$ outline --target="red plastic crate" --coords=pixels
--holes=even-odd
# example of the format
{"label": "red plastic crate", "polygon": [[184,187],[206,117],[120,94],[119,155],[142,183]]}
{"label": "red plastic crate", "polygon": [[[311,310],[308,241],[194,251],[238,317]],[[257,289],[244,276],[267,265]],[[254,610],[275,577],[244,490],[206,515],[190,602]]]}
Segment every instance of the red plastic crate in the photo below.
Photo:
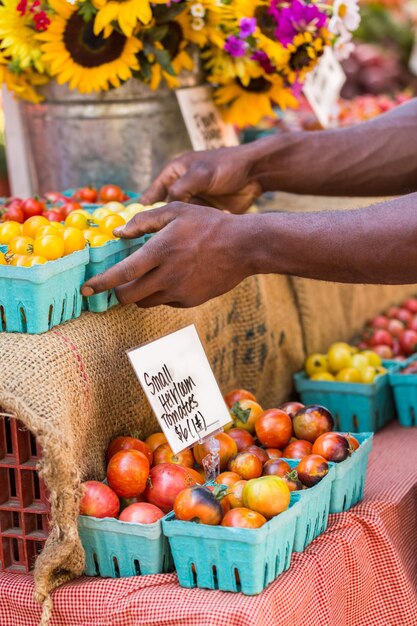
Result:
{"label": "red plastic crate", "polygon": [[49,506],[48,495],[44,484],[40,479],[36,468],[41,455],[41,449],[32,433],[18,420],[0,409],[0,571],[9,572],[26,573],[32,571],[37,556],[42,550],[49,533]]}

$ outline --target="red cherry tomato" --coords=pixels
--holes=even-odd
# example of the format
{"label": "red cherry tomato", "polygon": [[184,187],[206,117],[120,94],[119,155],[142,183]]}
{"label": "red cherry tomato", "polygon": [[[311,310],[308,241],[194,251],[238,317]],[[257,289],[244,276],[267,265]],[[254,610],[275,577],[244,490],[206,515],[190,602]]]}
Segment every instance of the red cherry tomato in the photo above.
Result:
{"label": "red cherry tomato", "polygon": [[45,211],[42,215],[51,222],[63,222],[65,218],[64,214],[59,210],[47,210],[49,211]]}
{"label": "red cherry tomato", "polygon": [[97,203],[98,197],[98,193],[95,188],[86,186],[79,189],[77,191],[74,198],[75,200],[90,204],[94,204]]}
{"label": "red cherry tomato", "polygon": [[383,329],[375,329],[370,338],[368,342],[370,346],[386,345],[392,347],[393,343],[393,339],[391,335],[387,330]]}
{"label": "red cherry tomato", "polygon": [[196,482],[192,476],[188,468],[169,463],[155,465],[150,471],[149,478],[145,491],[145,497],[147,501],[157,506],[166,513],[172,510],[175,498],[180,492],[189,487],[196,485]]}
{"label": "red cherry tomato", "polygon": [[109,485],[115,492],[120,497],[128,498],[140,495],[145,489],[149,473],[150,466],[148,458],[140,451],[133,449],[118,451],[110,460],[107,469],[107,481]]}
{"label": "red cherry tomato", "polygon": [[119,513],[120,505],[119,499],[114,491],[110,487],[103,483],[96,481],[88,481],[83,484],[85,490],[80,502],[80,514],[98,518],[113,517],[117,517]]}
{"label": "red cherry tomato", "polygon": [[123,202],[125,199],[125,195],[121,188],[116,185],[109,184],[102,187],[99,192],[99,198],[101,202],[107,203],[112,201]]}
{"label": "red cherry tomato", "polygon": [[182,490],[176,497],[174,503],[174,512],[177,519],[185,521],[193,521],[210,525],[219,525],[223,516],[223,510],[219,501],[211,491],[205,487],[201,486],[195,486]]}
{"label": "red cherry tomato", "polygon": [[409,299],[405,301],[403,306],[410,311],[413,315],[416,314],[417,314],[417,298],[409,298]]}
{"label": "red cherry tomato", "polygon": [[256,398],[250,391],[243,389],[237,389],[228,393],[224,398],[227,405],[230,410],[234,404],[241,401],[247,399],[256,402]]}
{"label": "red cherry tomato", "polygon": [[327,460],[321,456],[316,454],[305,456],[296,467],[299,480],[307,487],[313,487],[321,481],[328,472],[329,468]]}
{"label": "red cherry tomato", "polygon": [[146,502],[140,502],[138,503],[134,503],[124,509],[119,517],[119,521],[144,524],[150,524],[154,523],[163,517],[165,517],[163,511],[154,505]]}
{"label": "red cherry tomato", "polygon": [[127,450],[134,449],[139,451],[143,453],[148,459],[150,466],[153,460],[153,456],[152,452],[147,444],[140,440],[134,437],[126,436],[121,436],[113,440],[108,447],[106,453],[106,463],[109,463],[110,459],[118,452],[122,450]]}
{"label": "red cherry tomato", "polygon": [[65,204],[61,207],[61,210],[65,218],[71,213],[76,210],[82,210],[82,206],[78,202],[70,201],[67,200]]}
{"label": "red cherry tomato", "polygon": [[251,529],[255,529],[264,525],[268,521],[264,516],[257,512],[244,507],[239,508],[235,508],[226,513],[221,523],[222,526],[229,527],[233,527]]}
{"label": "red cherry tomato", "polygon": [[54,204],[61,203],[65,203],[68,199],[63,195],[57,192],[48,192],[44,194],[44,196],[45,200],[50,203]]}
{"label": "red cherry tomato", "polygon": [[46,207],[45,203],[35,198],[30,198],[25,200],[22,207],[24,215],[25,220],[29,218],[34,216],[41,215],[46,211]]}
{"label": "red cherry tomato", "polygon": [[312,454],[320,455],[328,461],[330,461],[338,463],[348,458],[350,450],[349,449],[349,443],[346,437],[338,433],[326,433],[322,435],[313,443]]}
{"label": "red cherry tomato", "polygon": [[22,208],[21,208],[17,206],[8,206],[6,211],[1,218],[5,221],[15,221],[22,224],[25,220],[24,214]]}
{"label": "red cherry tomato", "polygon": [[399,344],[402,351],[404,355],[408,356],[412,354],[417,351],[417,332],[413,330],[405,330],[399,338]]}
{"label": "red cherry tomato", "polygon": [[269,409],[262,414],[256,421],[255,426],[256,434],[260,442],[266,447],[271,447],[282,448],[287,445],[293,433],[293,428],[291,419],[287,413],[279,409]]}

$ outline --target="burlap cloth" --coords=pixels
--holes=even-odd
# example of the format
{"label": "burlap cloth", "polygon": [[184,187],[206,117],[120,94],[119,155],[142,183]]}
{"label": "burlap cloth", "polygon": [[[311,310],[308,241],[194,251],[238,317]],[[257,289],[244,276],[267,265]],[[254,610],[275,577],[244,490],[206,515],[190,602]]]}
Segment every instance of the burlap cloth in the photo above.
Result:
{"label": "burlap cloth", "polygon": [[[51,510],[51,533],[43,552],[38,558],[35,569],[36,599],[45,602],[44,623],[47,623],[51,607],[49,593],[58,586],[83,572],[84,556],[76,527],[80,480],[104,477],[104,449],[113,437],[134,432],[143,437],[149,435],[157,426],[126,355],[126,350],[191,323],[195,324],[202,338],[219,384],[224,392],[237,386],[252,389],[265,407],[273,406],[287,398],[292,388],[292,373],[300,368],[307,351],[326,348],[332,340],[347,339],[358,330],[366,319],[390,303],[414,292],[413,286],[390,288],[337,285],[276,276],[262,276],[248,279],[232,292],[192,310],[178,310],[162,307],[152,310],[139,310],[135,306],[117,307],[104,314],[85,314],[79,319],[56,328],[41,336],[0,334],[2,364],[0,378],[0,406],[18,417],[37,437],[43,449],[41,474],[50,492]],[[291,205],[291,197],[280,194],[274,201],[274,207],[288,210],[321,206],[319,202],[303,198],[301,207]]]}

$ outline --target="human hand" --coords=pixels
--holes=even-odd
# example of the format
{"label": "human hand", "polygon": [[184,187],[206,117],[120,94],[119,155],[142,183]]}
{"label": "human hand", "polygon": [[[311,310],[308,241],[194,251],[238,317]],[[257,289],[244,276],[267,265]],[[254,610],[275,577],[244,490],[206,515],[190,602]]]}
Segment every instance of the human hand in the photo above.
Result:
{"label": "human hand", "polygon": [[90,279],[82,287],[82,295],[89,296],[114,288],[118,299],[123,304],[136,303],[141,307],[150,307],[162,304],[179,307],[193,307],[230,290],[252,273],[250,249],[254,230],[252,223],[257,215],[236,216],[207,207],[190,205],[175,202],[162,207],[137,214],[127,225],[114,231],[116,235],[129,239],[135,238],[147,233],[157,233],[140,249],[105,272]]}
{"label": "human hand", "polygon": [[203,204],[226,210],[236,214],[244,213],[262,193],[261,185],[255,180],[251,178],[250,172],[252,165],[249,149],[245,146],[197,152],[190,152],[176,159],[166,166],[144,194],[141,199],[142,204],[151,204],[161,201],[173,201],[177,200],[188,203]]}

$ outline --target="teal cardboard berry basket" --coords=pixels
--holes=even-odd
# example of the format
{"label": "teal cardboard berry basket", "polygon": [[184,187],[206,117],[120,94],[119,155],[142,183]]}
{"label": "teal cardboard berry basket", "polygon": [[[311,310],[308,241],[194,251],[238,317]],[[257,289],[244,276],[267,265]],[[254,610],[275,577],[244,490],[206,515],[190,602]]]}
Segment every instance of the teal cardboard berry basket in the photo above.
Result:
{"label": "teal cardboard berry basket", "polygon": [[[332,489],[332,485],[335,475],[335,468],[333,463],[329,463],[329,472],[318,484],[313,487],[304,490],[291,492],[291,502],[300,502],[301,506],[301,513],[297,519],[293,551],[298,552],[303,552],[315,538],[324,532],[327,529]],[[290,465],[292,469],[296,469],[300,460],[288,459],[283,459]]]}
{"label": "teal cardboard berry basket", "polygon": [[334,468],[335,472],[331,488],[330,513],[338,513],[346,511],[356,504],[363,498],[369,455],[372,448],[373,440],[373,433],[369,432],[364,432],[360,433],[351,433],[358,441],[360,445],[358,449],[346,460],[335,464]]}
{"label": "teal cardboard berry basket", "polygon": [[78,531],[86,556],[85,575],[90,576],[95,576],[115,578],[164,573],[173,571],[173,563],[168,540],[163,534],[161,519],[152,524],[130,523],[111,518],[98,519],[93,517],[79,516],[78,521]]}
{"label": "teal cardboard berry basket", "polygon": [[162,520],[164,534],[168,537],[180,585],[184,587],[195,587],[235,592],[242,592],[247,595],[257,595],[283,572],[289,568],[294,544],[297,519],[301,512],[301,506],[299,502],[292,501],[288,510],[273,518],[258,529],[247,529],[205,525],[177,520],[172,512]]}
{"label": "teal cardboard berry basket", "polygon": [[0,266],[0,332],[13,332],[35,334],[41,334],[53,327],[71,319],[77,318],[81,314],[82,302],[80,290],[85,278],[85,272],[89,257],[89,252],[87,248],[54,261],[32,267]]}
{"label": "teal cardboard berry basket", "polygon": [[395,417],[395,409],[392,391],[390,387],[387,373],[379,376],[371,384],[351,383],[332,381],[315,381],[308,378],[304,372],[300,372],[294,375],[295,386],[304,405],[316,404],[326,407],[333,415],[335,422],[335,430],[346,432],[375,432],[380,429]]}
{"label": "teal cardboard berry basket", "polygon": [[402,371],[405,367],[417,359],[417,355],[414,355],[406,361],[396,365],[389,373],[389,382],[393,391],[396,410],[399,422],[403,426],[408,427],[417,426],[417,374],[403,374]]}

